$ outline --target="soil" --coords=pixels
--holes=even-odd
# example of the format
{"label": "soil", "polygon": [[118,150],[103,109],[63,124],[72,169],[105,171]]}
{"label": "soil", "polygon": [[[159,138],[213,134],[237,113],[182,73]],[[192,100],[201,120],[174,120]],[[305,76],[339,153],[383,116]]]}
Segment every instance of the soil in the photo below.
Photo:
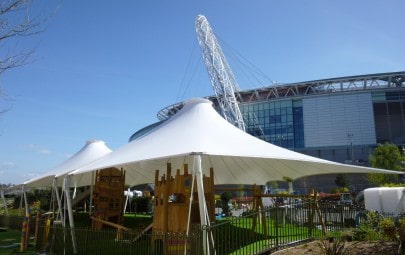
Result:
{"label": "soil", "polygon": [[[398,244],[390,242],[345,242],[344,252],[338,254],[345,255],[393,255],[397,254],[398,248]],[[308,255],[337,254],[339,253],[323,253],[321,249],[318,245],[319,241],[314,241],[312,242],[289,248],[273,253],[273,255],[299,255],[303,254]]]}

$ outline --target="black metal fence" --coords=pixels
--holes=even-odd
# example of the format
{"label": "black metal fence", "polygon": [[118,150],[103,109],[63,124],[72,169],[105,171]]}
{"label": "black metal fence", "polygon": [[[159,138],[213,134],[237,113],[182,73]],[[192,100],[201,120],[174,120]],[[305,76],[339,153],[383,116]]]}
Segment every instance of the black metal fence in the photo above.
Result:
{"label": "black metal fence", "polygon": [[232,218],[227,218],[216,222],[210,226],[204,227],[212,236],[213,244],[210,248],[215,249],[217,255],[226,254],[267,254],[285,247],[319,238],[327,233],[341,231],[347,228],[356,227],[356,221],[364,211],[362,208],[352,205],[345,205],[333,203],[317,203],[310,200],[301,203],[292,202],[281,205],[276,204],[259,212],[244,213],[244,217]]}
{"label": "black metal fence", "polygon": [[[24,220],[25,216],[12,216],[0,215],[0,227],[6,228],[9,229],[17,230],[21,231],[22,228],[22,224]],[[34,234],[35,230],[36,222],[36,217],[32,217],[29,221],[29,228],[30,234]],[[44,222],[42,218],[40,225],[42,225]]]}
{"label": "black metal fence", "polygon": [[[59,225],[46,226],[42,220],[37,233],[36,248],[38,252],[49,254],[132,254],[136,255],[155,254],[175,255],[180,254],[191,254],[196,255],[209,253],[218,255],[233,254],[267,254],[285,247],[321,237],[327,232],[340,231],[349,227],[355,227],[357,221],[364,209],[353,206],[328,203],[316,203],[309,201],[279,205],[274,205],[258,212],[245,211],[241,217],[224,217],[215,221],[209,226],[198,227],[192,230],[189,235],[174,233],[159,233],[145,232],[141,230],[121,231],[114,229],[109,229],[98,231],[85,228],[64,228]],[[22,217],[0,216],[0,226],[17,229],[21,228]],[[30,235],[34,234],[35,225],[32,225]],[[33,219],[30,224],[36,224]]]}

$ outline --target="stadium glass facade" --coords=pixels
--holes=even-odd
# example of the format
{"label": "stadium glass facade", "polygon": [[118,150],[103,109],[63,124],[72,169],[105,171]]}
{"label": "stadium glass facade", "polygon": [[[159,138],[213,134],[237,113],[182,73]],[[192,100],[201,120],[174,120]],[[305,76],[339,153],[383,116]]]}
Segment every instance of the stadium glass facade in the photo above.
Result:
{"label": "stadium glass facade", "polygon": [[244,118],[247,132],[266,141],[295,151],[333,161],[359,165],[368,165],[368,158],[374,147],[379,143],[391,142],[401,147],[405,146],[405,72],[390,73],[346,77],[284,85],[276,88],[268,88],[268,90],[239,92],[239,98],[243,99],[239,106]]}
{"label": "stadium glass facade", "polygon": [[248,104],[246,105],[240,105],[241,112],[244,117],[247,132],[268,142],[284,147],[292,149],[304,147],[304,132],[303,117],[302,100],[293,100],[289,99],[289,100],[272,101]]}

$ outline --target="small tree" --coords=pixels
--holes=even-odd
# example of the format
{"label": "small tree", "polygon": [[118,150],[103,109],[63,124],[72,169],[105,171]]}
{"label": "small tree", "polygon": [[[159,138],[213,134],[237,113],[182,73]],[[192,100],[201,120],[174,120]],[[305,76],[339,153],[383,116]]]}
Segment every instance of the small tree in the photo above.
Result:
{"label": "small tree", "polygon": [[[32,4],[32,0],[0,0],[0,43],[2,51],[0,51],[0,75],[10,69],[24,65],[28,62],[34,51],[33,49],[18,49],[17,47],[19,38],[24,38],[39,33],[44,20],[40,20],[38,17],[34,18],[31,17],[30,10]],[[0,86],[0,100],[6,100],[6,94]],[[4,113],[9,108],[0,109],[0,114]]]}
{"label": "small tree", "polygon": [[349,186],[349,182],[348,177],[346,174],[340,173],[339,175],[338,173],[335,179],[335,183],[339,188],[339,190],[343,190],[345,188]]}
{"label": "small tree", "polygon": [[278,189],[279,185],[278,187],[278,182],[276,181],[271,181],[266,185],[270,186],[271,189],[274,190]]}
{"label": "small tree", "polygon": [[231,198],[232,198],[232,194],[229,192],[223,192],[221,195],[222,208],[222,212],[227,216],[231,215],[230,214],[230,209],[228,203]]}
{"label": "small tree", "polygon": [[289,194],[293,193],[293,179],[289,177],[284,176],[283,179],[283,180],[287,182],[288,186],[288,192]]}
{"label": "small tree", "polygon": [[[404,155],[402,155],[399,149],[396,145],[389,143],[385,143],[384,145],[378,144],[373,153],[369,157],[369,161],[371,166],[375,168],[387,169],[388,170],[404,171],[404,164],[403,166],[404,159]],[[383,185],[387,183],[398,182],[398,175],[392,175],[371,173],[367,175],[369,182],[375,185]]]}

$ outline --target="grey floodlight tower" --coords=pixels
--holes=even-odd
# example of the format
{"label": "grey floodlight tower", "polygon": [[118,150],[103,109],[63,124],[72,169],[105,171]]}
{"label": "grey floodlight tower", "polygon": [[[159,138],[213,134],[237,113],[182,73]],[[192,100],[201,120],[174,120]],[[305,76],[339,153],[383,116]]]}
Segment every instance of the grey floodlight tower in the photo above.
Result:
{"label": "grey floodlight tower", "polygon": [[226,120],[244,131],[245,131],[245,126],[242,114],[241,113],[234,93],[239,90],[237,83],[212,30],[205,16],[201,15],[198,15],[195,20],[195,25],[197,36],[209,77],[220,107],[222,115]]}

